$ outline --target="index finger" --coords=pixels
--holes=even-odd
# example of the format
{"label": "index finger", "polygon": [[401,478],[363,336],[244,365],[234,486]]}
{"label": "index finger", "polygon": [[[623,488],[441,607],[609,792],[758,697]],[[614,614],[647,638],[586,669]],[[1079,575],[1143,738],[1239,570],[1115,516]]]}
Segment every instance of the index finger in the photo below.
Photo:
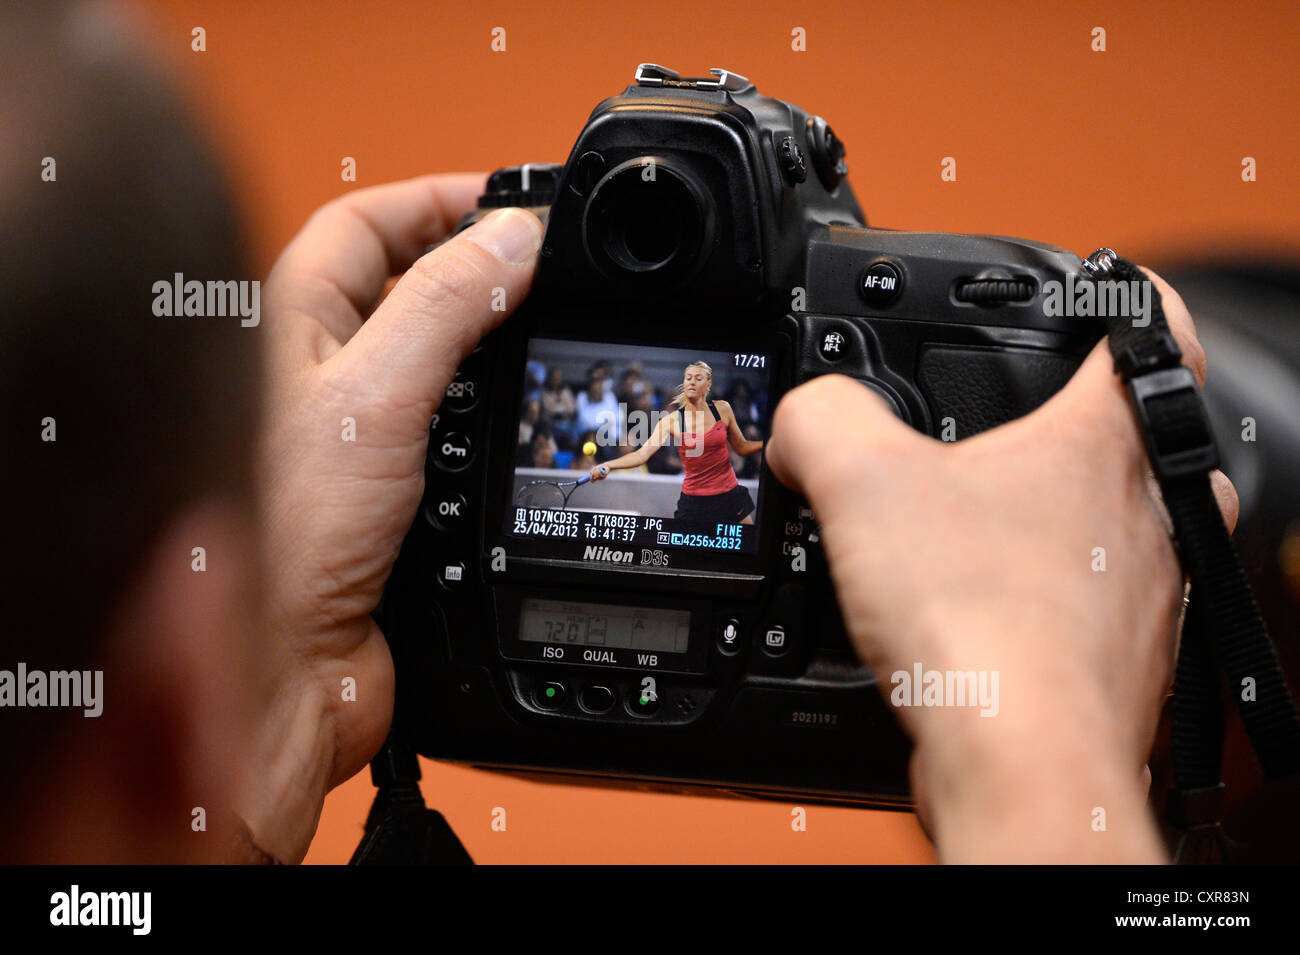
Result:
{"label": "index finger", "polygon": [[464,214],[472,210],[487,178],[483,172],[432,175],[356,190],[333,200],[316,211],[280,256],[267,281],[268,297],[273,296],[276,306],[315,318],[342,344],[360,327],[361,319],[379,299],[388,278],[405,270],[422,255],[428,246],[446,237]]}

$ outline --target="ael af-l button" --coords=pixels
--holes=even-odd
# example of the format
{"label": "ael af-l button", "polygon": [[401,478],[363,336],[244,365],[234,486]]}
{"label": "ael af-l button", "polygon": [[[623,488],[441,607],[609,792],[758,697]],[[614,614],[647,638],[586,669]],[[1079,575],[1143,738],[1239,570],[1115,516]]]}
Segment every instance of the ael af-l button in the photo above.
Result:
{"label": "ael af-l button", "polygon": [[845,332],[845,330],[832,327],[823,330],[820,334],[818,340],[818,351],[823,360],[832,363],[836,363],[848,356],[852,349],[852,340]]}
{"label": "ael af-l button", "polygon": [[878,261],[867,268],[860,280],[859,289],[861,296],[868,305],[879,308],[887,306],[895,300],[903,289],[904,280],[901,268],[889,261]]}

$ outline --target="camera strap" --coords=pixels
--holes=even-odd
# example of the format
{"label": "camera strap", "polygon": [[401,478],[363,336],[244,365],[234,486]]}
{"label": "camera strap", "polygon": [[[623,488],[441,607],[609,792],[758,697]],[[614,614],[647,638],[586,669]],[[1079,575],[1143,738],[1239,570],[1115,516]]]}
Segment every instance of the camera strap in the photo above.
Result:
{"label": "camera strap", "polygon": [[1274,779],[1300,770],[1300,720],[1266,628],[1211,487],[1210,473],[1219,466],[1218,452],[1194,375],[1181,361],[1182,353],[1168,327],[1158,289],[1140,269],[1108,249],[1097,250],[1084,263],[1085,275],[1093,280],[1149,284],[1150,313],[1141,324],[1130,316],[1106,316],[1109,345],[1116,371],[1127,386],[1149,459],[1173,525],[1180,563],[1191,584],[1174,684],[1172,742],[1175,785],[1166,806],[1166,818],[1180,833],[1174,861],[1209,863],[1228,862],[1228,842],[1222,828],[1225,788],[1221,779],[1224,741],[1223,676],[1265,775]]}
{"label": "camera strap", "polygon": [[372,779],[377,787],[377,793],[366,821],[362,840],[350,860],[349,865],[473,865],[472,859],[442,815],[426,807],[419,787],[420,771],[416,753],[391,735],[371,764]]}

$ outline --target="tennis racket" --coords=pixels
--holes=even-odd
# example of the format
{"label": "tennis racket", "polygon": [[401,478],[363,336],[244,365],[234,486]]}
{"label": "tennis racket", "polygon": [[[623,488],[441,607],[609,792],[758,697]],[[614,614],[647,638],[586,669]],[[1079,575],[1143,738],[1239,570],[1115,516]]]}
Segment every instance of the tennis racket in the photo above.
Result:
{"label": "tennis racket", "polygon": [[[577,488],[591,481],[591,475],[587,474],[576,480],[559,482],[542,480],[531,482],[521,487],[516,496],[516,507],[554,510],[566,509],[569,498]],[[607,469],[602,467],[601,473],[606,475]]]}

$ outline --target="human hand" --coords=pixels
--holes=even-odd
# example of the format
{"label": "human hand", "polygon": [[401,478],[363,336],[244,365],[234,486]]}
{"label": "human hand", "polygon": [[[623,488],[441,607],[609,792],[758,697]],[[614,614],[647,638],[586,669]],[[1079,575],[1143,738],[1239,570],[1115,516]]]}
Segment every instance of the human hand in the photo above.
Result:
{"label": "human hand", "polygon": [[[889,696],[892,673],[923,669],[998,672],[998,714],[983,719],[976,708],[902,707],[896,713],[916,744],[912,766],[913,792],[945,861],[1159,859],[1164,855],[1145,805],[1143,773],[1164,696],[1171,682],[1184,581],[1127,397],[1102,341],[1065,388],[1035,413],[955,445],[937,442],[903,425],[869,390],[843,376],[822,377],[789,393],[777,409],[767,458],[779,479],[806,494],[818,519],[839,602],[856,648]],[[1204,381],[1205,359],[1185,305],[1173,290],[1152,274],[1186,363]],[[1235,490],[1218,472],[1212,481],[1230,528],[1238,516]],[[1097,807],[1107,810],[1107,831],[1092,829]],[[1105,571],[1098,571],[1096,548],[1104,548]]]}
{"label": "human hand", "polygon": [[[256,788],[245,798],[246,819],[260,847],[286,862],[301,859],[313,834],[325,792],[359,771],[381,746],[391,725],[394,671],[386,641],[371,616],[421,500],[430,421],[459,365],[482,338],[525,298],[532,280],[543,228],[536,217],[519,209],[498,211],[425,255],[427,245],[446,237],[482,190],[484,175],[468,174],[427,177],[351,192],[318,210],[280,256],[265,285],[268,395],[261,457],[267,586],[271,620],[263,701],[265,736],[257,742]],[[390,276],[405,272],[386,297],[382,295]],[[349,679],[355,700],[344,699]]]}

